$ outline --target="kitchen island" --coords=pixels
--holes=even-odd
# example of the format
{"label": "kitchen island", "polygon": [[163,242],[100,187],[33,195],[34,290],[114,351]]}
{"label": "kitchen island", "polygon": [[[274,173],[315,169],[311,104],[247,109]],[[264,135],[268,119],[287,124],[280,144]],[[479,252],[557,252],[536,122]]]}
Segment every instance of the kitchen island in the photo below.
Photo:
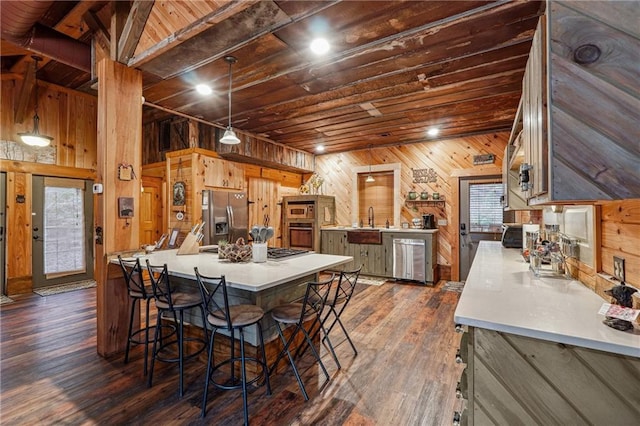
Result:
{"label": "kitchen island", "polygon": [[457,361],[468,364],[461,380],[459,394],[468,401],[468,408],[461,417],[461,424],[637,424],[640,413],[640,328],[625,333],[602,325],[603,316],[597,312],[605,301],[578,281],[557,277],[535,277],[517,249],[504,249],[499,242],[481,242],[455,313],[454,321],[467,329],[463,336]]}
{"label": "kitchen island", "polygon": [[[196,266],[202,275],[216,277],[224,275],[227,281],[230,304],[250,303],[262,307],[266,314],[262,322],[265,342],[274,340],[277,336],[274,322],[268,312],[276,306],[287,303],[304,296],[307,282],[317,280],[319,272],[338,267],[353,260],[348,256],[324,255],[310,252],[276,260],[268,260],[262,263],[232,263],[227,260],[220,260],[217,254],[205,252],[191,255],[177,255],[177,250],[163,250],[144,255],[137,255],[144,269],[147,258],[152,265],[162,265],[166,263],[171,280],[177,290],[189,292],[199,292],[194,271]],[[250,328],[245,331],[245,340],[253,346],[257,346],[257,335],[254,328]],[[124,286],[119,268],[113,270],[114,280],[111,285]],[[185,313],[188,322],[200,327],[202,321],[198,314],[191,315]],[[126,327],[120,344],[123,350],[126,343]],[[117,265],[118,259],[114,258],[110,262]],[[122,324],[126,324],[126,317]],[[126,314],[126,310],[121,311]]]}

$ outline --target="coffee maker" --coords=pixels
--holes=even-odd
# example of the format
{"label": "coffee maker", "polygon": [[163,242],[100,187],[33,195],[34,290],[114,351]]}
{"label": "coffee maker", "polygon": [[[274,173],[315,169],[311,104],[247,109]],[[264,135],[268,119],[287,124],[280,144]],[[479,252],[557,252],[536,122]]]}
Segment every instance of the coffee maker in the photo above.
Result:
{"label": "coffee maker", "polygon": [[432,214],[423,214],[422,217],[422,228],[425,229],[434,229],[436,228],[435,221],[435,216]]}

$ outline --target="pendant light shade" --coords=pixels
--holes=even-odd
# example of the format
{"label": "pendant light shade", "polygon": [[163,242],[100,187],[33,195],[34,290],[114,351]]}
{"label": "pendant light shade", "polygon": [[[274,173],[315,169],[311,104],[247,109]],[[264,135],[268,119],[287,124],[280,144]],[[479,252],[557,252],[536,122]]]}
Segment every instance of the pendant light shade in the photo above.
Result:
{"label": "pendant light shade", "polygon": [[232,56],[227,56],[223,59],[229,64],[229,79],[228,102],[228,126],[225,131],[223,136],[220,140],[220,143],[224,144],[228,144],[232,145],[240,143],[240,139],[236,135],[231,125],[231,102],[232,80],[232,65],[238,60]]}
{"label": "pendant light shade", "polygon": [[371,173],[371,146],[373,145],[369,145],[369,173],[366,179],[365,180],[366,183],[371,183],[375,182],[375,180]]}
{"label": "pendant light shade", "polygon": [[[33,132],[18,133],[21,139],[26,145],[38,147],[44,147],[49,146],[53,138],[49,136],[40,134],[39,129],[38,102],[38,87],[37,78],[35,78],[35,102],[33,122]],[[37,75],[39,57],[33,55],[35,72],[34,76]]]}

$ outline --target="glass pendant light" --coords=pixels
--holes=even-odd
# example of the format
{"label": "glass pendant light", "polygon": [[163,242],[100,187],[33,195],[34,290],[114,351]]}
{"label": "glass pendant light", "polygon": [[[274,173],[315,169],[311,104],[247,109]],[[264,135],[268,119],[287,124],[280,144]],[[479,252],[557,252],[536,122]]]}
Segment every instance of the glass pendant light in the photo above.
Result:
{"label": "glass pendant light", "polygon": [[370,183],[375,182],[375,180],[371,173],[371,149],[372,145],[370,143],[369,148],[369,172],[368,176],[365,181],[366,183]]}
{"label": "glass pendant light", "polygon": [[229,64],[229,79],[228,102],[228,126],[224,133],[223,137],[220,139],[220,143],[225,144],[238,144],[241,142],[233,130],[231,124],[231,102],[232,80],[232,64],[238,60],[232,56],[227,56],[223,59]]}
{"label": "glass pendant light", "polygon": [[35,72],[35,100],[34,115],[33,119],[34,123],[32,132],[18,133],[21,139],[26,145],[38,147],[44,147],[49,146],[54,137],[40,134],[39,129],[38,102],[38,91],[37,74],[39,57],[33,55]]}

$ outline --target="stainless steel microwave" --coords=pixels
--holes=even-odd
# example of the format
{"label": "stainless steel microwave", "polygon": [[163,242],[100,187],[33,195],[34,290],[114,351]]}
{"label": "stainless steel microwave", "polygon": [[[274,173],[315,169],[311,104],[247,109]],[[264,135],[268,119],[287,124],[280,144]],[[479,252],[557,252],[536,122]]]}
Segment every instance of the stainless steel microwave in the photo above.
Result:
{"label": "stainless steel microwave", "polygon": [[311,219],[315,218],[315,207],[313,203],[303,203],[297,204],[289,203],[286,214],[288,219]]}

